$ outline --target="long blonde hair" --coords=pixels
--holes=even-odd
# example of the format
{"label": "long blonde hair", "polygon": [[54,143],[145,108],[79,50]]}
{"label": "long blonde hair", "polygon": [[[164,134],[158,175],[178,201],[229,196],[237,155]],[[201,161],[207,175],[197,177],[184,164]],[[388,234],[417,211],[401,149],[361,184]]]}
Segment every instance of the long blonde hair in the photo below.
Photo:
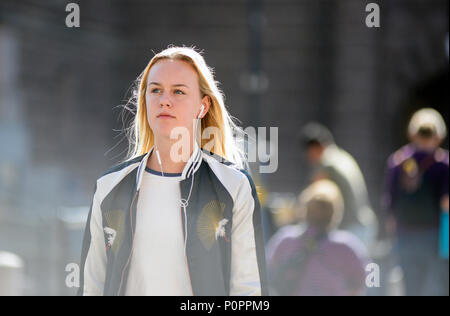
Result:
{"label": "long blonde hair", "polygon": [[[191,65],[198,74],[200,91],[202,97],[209,96],[211,103],[210,109],[201,121],[201,127],[200,132],[203,136],[203,131],[209,127],[215,127],[219,134],[214,136],[214,145],[211,151],[215,154],[233,163],[240,168],[245,168],[245,157],[242,149],[238,145],[238,140],[234,138],[234,134],[243,135],[242,129],[236,125],[225,107],[223,94],[218,87],[218,82],[214,80],[214,73],[212,68],[208,67],[202,55],[193,48],[187,47],[169,47],[154,56],[138,78],[137,81],[138,86],[131,101],[137,107],[135,115],[130,127],[127,131],[127,135],[129,140],[129,147],[126,160],[140,156],[148,152],[154,144],[154,134],[148,122],[147,113],[146,98],[147,78],[150,70],[158,61],[167,59],[184,61]],[[200,148],[210,141],[206,139],[201,139]]]}

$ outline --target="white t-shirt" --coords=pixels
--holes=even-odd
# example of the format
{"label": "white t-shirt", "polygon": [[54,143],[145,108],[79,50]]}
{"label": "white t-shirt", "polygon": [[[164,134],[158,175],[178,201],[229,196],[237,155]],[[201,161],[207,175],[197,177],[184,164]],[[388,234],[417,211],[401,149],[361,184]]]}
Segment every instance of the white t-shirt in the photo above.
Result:
{"label": "white t-shirt", "polygon": [[173,296],[191,296],[192,292],[187,263],[184,251],[184,240],[182,224],[182,209],[180,203],[180,189],[179,185],[181,174],[162,174],[147,167],[142,179],[139,197],[137,204],[136,227],[134,245],[125,295],[137,295],[158,296],[162,295]]}

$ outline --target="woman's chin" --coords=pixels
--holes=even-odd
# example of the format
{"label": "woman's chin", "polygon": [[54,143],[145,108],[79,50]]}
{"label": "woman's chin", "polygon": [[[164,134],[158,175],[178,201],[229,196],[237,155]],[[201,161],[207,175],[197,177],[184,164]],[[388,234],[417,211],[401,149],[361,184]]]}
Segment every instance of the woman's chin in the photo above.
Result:
{"label": "woman's chin", "polygon": [[155,134],[160,138],[170,138],[173,132],[172,131],[177,127],[175,126],[160,126],[156,132]]}

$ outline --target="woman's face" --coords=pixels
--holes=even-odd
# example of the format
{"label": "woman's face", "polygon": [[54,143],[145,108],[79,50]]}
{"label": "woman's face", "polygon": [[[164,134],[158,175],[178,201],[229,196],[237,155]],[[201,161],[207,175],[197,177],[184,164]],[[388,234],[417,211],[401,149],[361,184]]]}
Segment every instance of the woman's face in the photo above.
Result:
{"label": "woman's face", "polygon": [[[202,100],[200,92],[198,75],[191,65],[182,60],[159,60],[150,70],[147,78],[146,101],[148,121],[151,128],[156,138],[169,138],[173,129],[177,127],[185,127],[190,133],[192,137],[193,125],[194,120],[198,115],[202,104]],[[206,113],[209,108],[205,105],[205,109],[202,116]]]}

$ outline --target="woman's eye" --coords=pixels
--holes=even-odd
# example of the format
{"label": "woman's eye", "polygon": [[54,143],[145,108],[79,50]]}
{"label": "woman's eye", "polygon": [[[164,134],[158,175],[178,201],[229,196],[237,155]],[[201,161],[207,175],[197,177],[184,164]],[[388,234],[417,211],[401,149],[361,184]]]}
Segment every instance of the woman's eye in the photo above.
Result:
{"label": "woman's eye", "polygon": [[186,94],[181,90],[175,90],[175,94],[181,94],[179,95]]}
{"label": "woman's eye", "polygon": [[159,93],[160,91],[160,89],[156,88],[155,88],[150,91],[153,93]]}

